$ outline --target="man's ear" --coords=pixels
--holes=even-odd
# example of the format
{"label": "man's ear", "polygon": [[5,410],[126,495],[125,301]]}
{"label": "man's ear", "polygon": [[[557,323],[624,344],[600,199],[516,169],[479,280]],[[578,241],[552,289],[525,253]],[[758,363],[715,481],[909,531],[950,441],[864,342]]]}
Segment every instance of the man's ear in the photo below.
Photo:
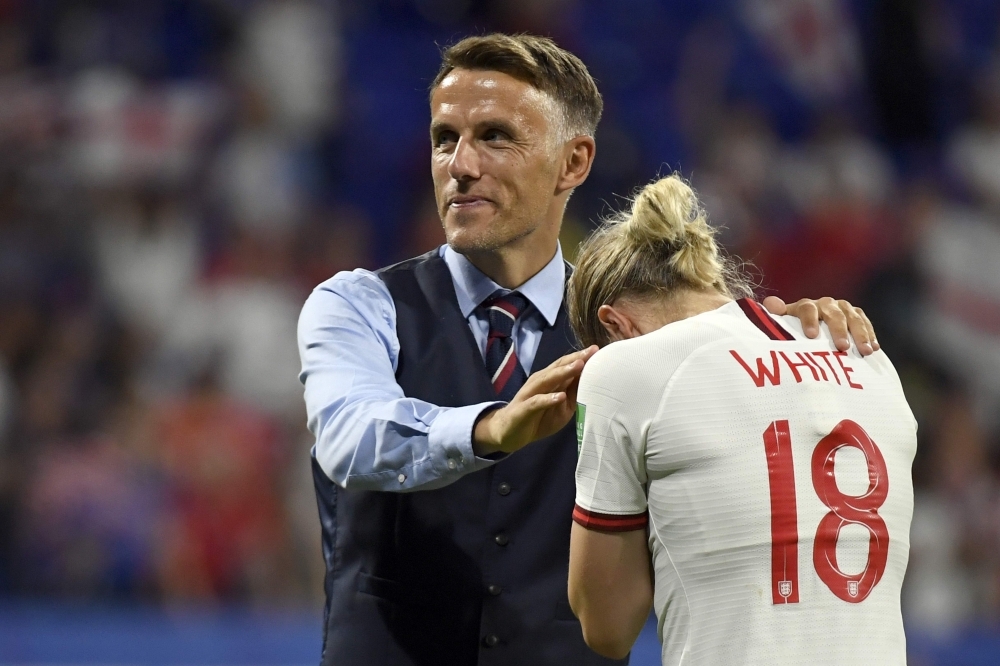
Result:
{"label": "man's ear", "polygon": [[641,333],[633,321],[627,316],[623,310],[617,309],[610,305],[601,305],[598,311],[598,319],[607,332],[612,341],[616,341],[638,337]]}
{"label": "man's ear", "polygon": [[596,152],[596,144],[594,138],[590,136],[582,135],[569,140],[564,147],[564,157],[557,186],[557,193],[572,189],[582,184],[588,176],[592,166]]}

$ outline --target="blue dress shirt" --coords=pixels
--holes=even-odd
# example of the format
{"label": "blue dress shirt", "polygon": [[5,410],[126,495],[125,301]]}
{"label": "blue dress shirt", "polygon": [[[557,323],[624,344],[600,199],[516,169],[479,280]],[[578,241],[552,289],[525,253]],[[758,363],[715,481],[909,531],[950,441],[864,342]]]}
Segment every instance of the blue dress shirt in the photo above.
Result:
{"label": "blue dress shirt", "polygon": [[[399,352],[394,303],[384,283],[372,272],[359,269],[340,273],[316,287],[303,306],[298,325],[298,337],[309,429],[317,439],[312,453],[326,474],[339,486],[355,489],[403,491],[438,488],[496,461],[476,457],[472,449],[472,432],[476,420],[483,411],[502,403],[492,402],[448,409],[405,396],[395,379]],[[513,332],[516,354],[528,374],[546,325],[553,326],[564,297],[565,268],[559,246],[553,259],[540,271],[516,290],[532,303],[515,324]],[[450,271],[461,313],[466,317],[483,356],[488,336],[489,322],[475,314],[476,307],[500,287],[449,246],[443,246],[439,251]]]}

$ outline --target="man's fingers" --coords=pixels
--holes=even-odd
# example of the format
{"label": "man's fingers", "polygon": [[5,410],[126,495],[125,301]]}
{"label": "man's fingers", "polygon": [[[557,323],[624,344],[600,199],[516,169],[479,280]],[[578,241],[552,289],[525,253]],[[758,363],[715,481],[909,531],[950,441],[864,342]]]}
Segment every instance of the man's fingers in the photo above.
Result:
{"label": "man's fingers", "polygon": [[836,301],[846,318],[849,331],[860,353],[864,356],[871,355],[874,351],[874,332],[870,322],[861,309],[853,306],[847,300]]}
{"label": "man's fingers", "polygon": [[537,390],[546,390],[542,387],[566,381],[581,374],[584,366],[583,360],[576,360],[572,362],[558,367],[548,367],[530,376],[529,381],[534,380],[534,383],[538,384]]}
{"label": "man's fingers", "polygon": [[849,330],[862,355],[866,356],[880,349],[872,323],[861,307],[852,306],[849,302],[842,300],[837,302],[847,317]]}
{"label": "man's fingers", "polygon": [[521,391],[528,395],[565,389],[569,383],[580,375],[584,367],[584,361],[579,358],[568,363],[560,365],[553,364],[529,376],[527,381]]}
{"label": "man's fingers", "polygon": [[[802,299],[787,307],[787,314],[798,317],[802,324],[804,334],[810,338],[818,338],[820,319],[827,324],[836,347],[841,351],[846,351],[850,348],[852,338],[862,356],[870,355],[879,348],[871,322],[861,309],[854,306],[846,300],[836,300],[830,297],[824,297],[818,300]],[[774,309],[768,308],[774,314],[780,314]]]}
{"label": "man's fingers", "polygon": [[836,300],[830,297],[824,297],[815,301],[820,319],[827,324],[835,345],[839,351],[846,351],[850,346],[848,322],[845,312]]}
{"label": "man's fingers", "polygon": [[565,392],[559,391],[560,392],[543,393],[532,396],[516,403],[512,403],[507,408],[513,410],[511,414],[514,422],[524,423],[526,419],[530,419],[536,413],[562,405],[566,402],[567,396]]}
{"label": "man's fingers", "polygon": [[880,348],[874,329],[873,324],[861,308],[856,308],[857,311],[863,319],[870,335],[870,339],[873,350],[878,351]]}
{"label": "man's fingers", "polygon": [[[820,327],[819,329],[820,312],[818,304],[823,301],[818,302],[811,299],[801,299],[787,307],[787,314],[797,317],[801,322],[804,334],[810,338],[815,338],[819,335]],[[846,324],[844,327],[844,334],[846,337]],[[833,333],[833,325],[830,325],[831,331]],[[833,299],[828,299],[831,303]]]}
{"label": "man's fingers", "polygon": [[562,395],[557,401],[575,401],[578,381],[587,360],[598,351],[598,346],[593,346],[564,356],[543,369],[530,375],[510,404],[525,407],[528,402],[532,405],[530,411],[554,404],[545,402],[547,395]]}
{"label": "man's fingers", "polygon": [[529,412],[534,412],[550,408],[566,401],[567,395],[565,392],[554,392],[552,393],[547,393],[534,396],[525,402],[524,407]]}
{"label": "man's fingers", "polygon": [[592,345],[584,349],[564,356],[552,362],[548,367],[533,374],[528,378],[528,382],[536,384],[531,388],[532,392],[553,390],[554,386],[553,382],[564,382],[568,378],[579,375],[583,371],[583,367],[590,358],[597,353],[597,345]]}
{"label": "man's fingers", "polygon": [[763,300],[762,305],[772,314],[781,316],[782,315],[788,314],[788,307],[782,299],[776,296],[768,296]]}
{"label": "man's fingers", "polygon": [[595,345],[586,348],[563,356],[558,359],[545,368],[549,369],[571,364],[577,361],[581,361],[585,362],[597,352],[599,348]]}
{"label": "man's fingers", "polygon": [[599,348],[595,345],[586,348],[563,356],[558,359],[548,367],[565,365],[580,360],[585,362],[597,352]]}

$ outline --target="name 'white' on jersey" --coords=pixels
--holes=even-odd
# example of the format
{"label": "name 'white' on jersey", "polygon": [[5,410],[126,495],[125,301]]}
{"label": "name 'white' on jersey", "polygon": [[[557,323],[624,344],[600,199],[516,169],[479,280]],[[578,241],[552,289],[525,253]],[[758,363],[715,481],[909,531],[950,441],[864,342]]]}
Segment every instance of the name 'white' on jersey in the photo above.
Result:
{"label": "name 'white' on jersey", "polygon": [[593,529],[634,529],[645,524],[648,512],[649,543],[655,575],[654,599],[664,664],[679,665],[904,665],[906,661],[899,595],[908,557],[913,498],[911,470],[916,444],[916,425],[893,367],[882,351],[863,359],[856,350],[837,352],[824,325],[820,339],[806,340],[795,317],[772,318],[755,302],[743,299],[634,339],[608,345],[587,362],[579,389],[578,428],[580,439],[575,520]]}

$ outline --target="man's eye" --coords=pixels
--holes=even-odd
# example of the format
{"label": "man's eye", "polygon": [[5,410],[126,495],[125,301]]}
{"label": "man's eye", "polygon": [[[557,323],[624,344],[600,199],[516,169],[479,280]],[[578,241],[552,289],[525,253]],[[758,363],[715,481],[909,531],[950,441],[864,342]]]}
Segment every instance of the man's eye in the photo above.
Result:
{"label": "man's eye", "polygon": [[453,134],[449,133],[441,133],[435,138],[434,142],[434,146],[439,148],[446,147],[455,142],[456,138]]}
{"label": "man's eye", "polygon": [[502,141],[508,138],[507,134],[501,130],[497,129],[490,129],[485,132],[483,136],[484,140],[489,142],[496,141]]}

